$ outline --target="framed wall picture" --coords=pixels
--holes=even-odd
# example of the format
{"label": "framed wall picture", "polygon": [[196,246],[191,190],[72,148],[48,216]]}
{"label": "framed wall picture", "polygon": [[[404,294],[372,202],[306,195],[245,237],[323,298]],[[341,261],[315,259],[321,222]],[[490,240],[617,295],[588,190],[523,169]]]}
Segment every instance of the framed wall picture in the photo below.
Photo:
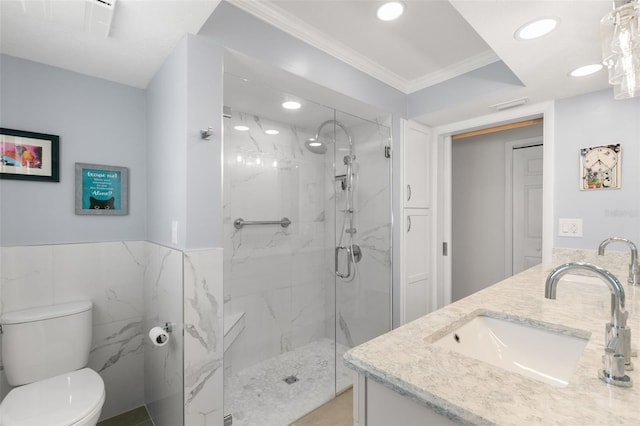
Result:
{"label": "framed wall picture", "polygon": [[4,128],[0,128],[0,178],[7,179],[54,182],[59,182],[59,136]]}
{"label": "framed wall picture", "polygon": [[621,186],[621,170],[622,156],[621,145],[619,144],[604,145],[580,149],[580,190],[619,189]]}
{"label": "framed wall picture", "polygon": [[75,199],[75,214],[80,215],[128,215],[128,168],[122,167],[81,163],[75,163],[76,190]]}

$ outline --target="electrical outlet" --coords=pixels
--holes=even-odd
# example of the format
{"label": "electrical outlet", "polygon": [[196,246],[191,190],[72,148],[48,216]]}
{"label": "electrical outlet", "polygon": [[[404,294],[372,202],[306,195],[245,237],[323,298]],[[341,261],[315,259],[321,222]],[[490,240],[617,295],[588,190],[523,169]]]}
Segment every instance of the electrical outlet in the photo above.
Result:
{"label": "electrical outlet", "polygon": [[559,219],[558,232],[558,236],[571,237],[582,237],[583,235],[582,219],[575,218],[573,219],[563,219]]}

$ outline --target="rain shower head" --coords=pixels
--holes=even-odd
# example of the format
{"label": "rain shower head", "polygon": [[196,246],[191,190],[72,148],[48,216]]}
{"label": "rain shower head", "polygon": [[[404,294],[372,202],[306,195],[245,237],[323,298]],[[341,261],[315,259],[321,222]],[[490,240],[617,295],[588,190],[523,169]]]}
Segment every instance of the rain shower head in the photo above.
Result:
{"label": "rain shower head", "polygon": [[326,144],[320,140],[320,135],[323,127],[328,124],[333,124],[338,127],[342,129],[346,135],[348,139],[350,153],[352,150],[352,139],[350,134],[346,128],[343,124],[336,120],[331,119],[324,122],[320,125],[315,135],[315,137],[305,142],[305,147],[311,152],[317,154],[324,154],[327,152],[327,148]]}
{"label": "rain shower head", "polygon": [[327,152],[327,148],[326,144],[322,142],[315,138],[312,138],[304,142],[305,147],[311,152],[315,154],[324,154]]}

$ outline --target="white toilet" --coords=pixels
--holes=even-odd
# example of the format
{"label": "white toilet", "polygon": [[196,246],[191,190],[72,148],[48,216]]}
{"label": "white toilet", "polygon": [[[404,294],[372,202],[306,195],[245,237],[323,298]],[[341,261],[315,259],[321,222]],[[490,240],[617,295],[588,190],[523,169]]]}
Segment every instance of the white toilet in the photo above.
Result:
{"label": "white toilet", "polygon": [[0,426],[93,426],[97,423],[105,399],[104,382],[98,373],[86,367],[88,361],[92,336],[92,302],[84,301],[28,309],[6,313],[0,317],[0,324],[2,328],[2,359],[8,383],[14,387],[0,403]]}

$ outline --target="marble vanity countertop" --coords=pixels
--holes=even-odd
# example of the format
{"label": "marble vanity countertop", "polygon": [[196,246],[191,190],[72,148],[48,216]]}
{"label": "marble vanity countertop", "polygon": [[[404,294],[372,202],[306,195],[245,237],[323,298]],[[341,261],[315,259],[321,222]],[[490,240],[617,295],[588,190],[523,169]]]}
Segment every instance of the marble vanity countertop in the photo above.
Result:
{"label": "marble vanity countertop", "polygon": [[[553,265],[539,265],[349,350],[344,357],[345,364],[357,372],[457,422],[471,424],[523,425],[527,424],[562,425],[640,425],[640,358],[631,358],[637,368],[627,373],[635,383],[632,388],[621,388],[609,385],[598,379],[597,372],[602,366],[605,324],[610,321],[610,294],[607,286],[599,280],[564,279],[558,284],[556,300],[544,299],[545,280]],[[501,369],[430,344],[430,336],[441,335],[459,321],[479,308],[573,329],[591,334],[577,368],[566,387],[557,387]],[[625,284],[626,302],[632,334],[632,349],[640,348],[640,289]],[[618,276],[623,284],[627,276]]]}

